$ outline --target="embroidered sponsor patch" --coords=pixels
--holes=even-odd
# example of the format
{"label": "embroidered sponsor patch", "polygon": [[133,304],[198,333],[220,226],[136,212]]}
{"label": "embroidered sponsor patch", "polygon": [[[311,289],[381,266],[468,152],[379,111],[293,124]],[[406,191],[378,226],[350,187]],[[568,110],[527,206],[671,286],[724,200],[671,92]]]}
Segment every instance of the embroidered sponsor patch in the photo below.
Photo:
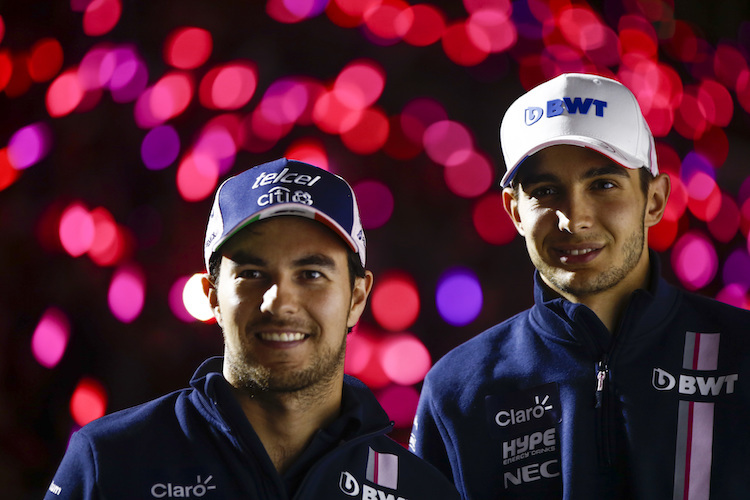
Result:
{"label": "embroidered sponsor patch", "polygon": [[558,387],[555,382],[509,394],[485,396],[487,420],[491,436],[498,441],[497,452],[500,456],[502,483],[504,490],[518,493],[559,494],[562,489],[560,450],[558,431],[561,416]]}

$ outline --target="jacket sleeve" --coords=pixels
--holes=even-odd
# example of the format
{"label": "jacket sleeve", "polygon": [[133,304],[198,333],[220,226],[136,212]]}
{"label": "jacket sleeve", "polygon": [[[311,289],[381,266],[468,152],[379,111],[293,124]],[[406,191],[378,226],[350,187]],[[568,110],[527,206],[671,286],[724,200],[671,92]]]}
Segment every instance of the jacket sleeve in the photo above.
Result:
{"label": "jacket sleeve", "polygon": [[439,412],[436,408],[438,401],[433,397],[432,388],[428,377],[425,381],[421,392],[417,410],[412,429],[409,445],[410,450],[418,456],[429,462],[453,482],[460,491],[460,478],[455,477],[454,471],[451,465],[452,459],[455,453],[450,436],[441,421]]}
{"label": "jacket sleeve", "polygon": [[88,438],[79,431],[72,435],[68,447],[49,487],[44,498],[46,500],[59,500],[66,499],[87,500],[100,498],[97,486],[97,468],[92,447]]}

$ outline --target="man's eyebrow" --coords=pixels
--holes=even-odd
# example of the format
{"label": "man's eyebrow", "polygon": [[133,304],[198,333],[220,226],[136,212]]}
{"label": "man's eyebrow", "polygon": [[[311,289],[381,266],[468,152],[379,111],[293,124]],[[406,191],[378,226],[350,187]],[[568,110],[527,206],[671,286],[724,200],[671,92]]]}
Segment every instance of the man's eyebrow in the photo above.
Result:
{"label": "man's eyebrow", "polygon": [[532,185],[542,183],[553,183],[559,180],[557,176],[551,173],[530,173],[519,179],[519,184],[524,185]]}
{"label": "man's eyebrow", "polygon": [[626,168],[612,163],[591,169],[584,174],[583,178],[588,179],[603,176],[613,175],[618,176],[625,177],[629,177],[629,174]]}
{"label": "man's eyebrow", "polygon": [[242,265],[253,265],[261,267],[265,266],[266,264],[265,260],[251,253],[245,251],[240,250],[226,255],[228,258],[237,264]]}
{"label": "man's eyebrow", "polygon": [[334,269],[336,268],[336,264],[333,258],[327,255],[321,254],[312,254],[297,259],[293,261],[293,266],[300,267],[313,266]]}
{"label": "man's eyebrow", "polygon": [[[335,269],[336,265],[334,259],[324,254],[317,253],[303,256],[292,261],[293,267],[301,267],[312,266]],[[252,253],[242,250],[237,251],[226,256],[238,265],[252,265],[260,267],[264,267],[268,264],[265,260]]]}

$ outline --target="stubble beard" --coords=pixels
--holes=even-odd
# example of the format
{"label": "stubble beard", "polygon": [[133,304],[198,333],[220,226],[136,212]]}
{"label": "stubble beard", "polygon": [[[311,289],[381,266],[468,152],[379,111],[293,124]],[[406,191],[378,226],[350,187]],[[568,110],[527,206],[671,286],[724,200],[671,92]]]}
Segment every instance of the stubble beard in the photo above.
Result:
{"label": "stubble beard", "polygon": [[608,290],[620,283],[633,271],[638,264],[644,251],[645,231],[645,225],[642,224],[640,231],[634,231],[625,243],[623,248],[624,256],[623,262],[620,266],[612,267],[600,273],[593,278],[579,283],[575,281],[575,276],[571,276],[570,272],[562,271],[556,267],[546,264],[538,255],[531,260],[542,276],[560,292],[577,297],[591,296]]}
{"label": "stubble beard", "polygon": [[243,357],[241,353],[227,354],[225,361],[234,387],[252,396],[261,393],[299,393],[312,388],[329,385],[343,372],[347,335],[343,335],[342,341],[338,347],[326,349],[315,358],[310,366],[300,370],[273,370],[257,362],[250,353]]}

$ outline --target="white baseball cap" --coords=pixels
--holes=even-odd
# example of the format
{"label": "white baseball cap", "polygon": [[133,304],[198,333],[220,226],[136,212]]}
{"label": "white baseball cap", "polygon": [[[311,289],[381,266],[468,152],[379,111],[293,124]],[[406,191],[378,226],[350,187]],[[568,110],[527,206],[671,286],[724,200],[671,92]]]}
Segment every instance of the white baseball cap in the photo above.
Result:
{"label": "white baseball cap", "polygon": [[632,169],[648,168],[654,176],[659,173],[653,136],[644,118],[636,98],[628,88],[615,80],[597,75],[571,73],[563,74],[537,86],[516,100],[507,110],[500,125],[500,143],[507,170],[501,181],[502,187],[507,187],[526,158],[547,147],[562,144],[575,145],[590,148],[606,156],[624,167]]}

